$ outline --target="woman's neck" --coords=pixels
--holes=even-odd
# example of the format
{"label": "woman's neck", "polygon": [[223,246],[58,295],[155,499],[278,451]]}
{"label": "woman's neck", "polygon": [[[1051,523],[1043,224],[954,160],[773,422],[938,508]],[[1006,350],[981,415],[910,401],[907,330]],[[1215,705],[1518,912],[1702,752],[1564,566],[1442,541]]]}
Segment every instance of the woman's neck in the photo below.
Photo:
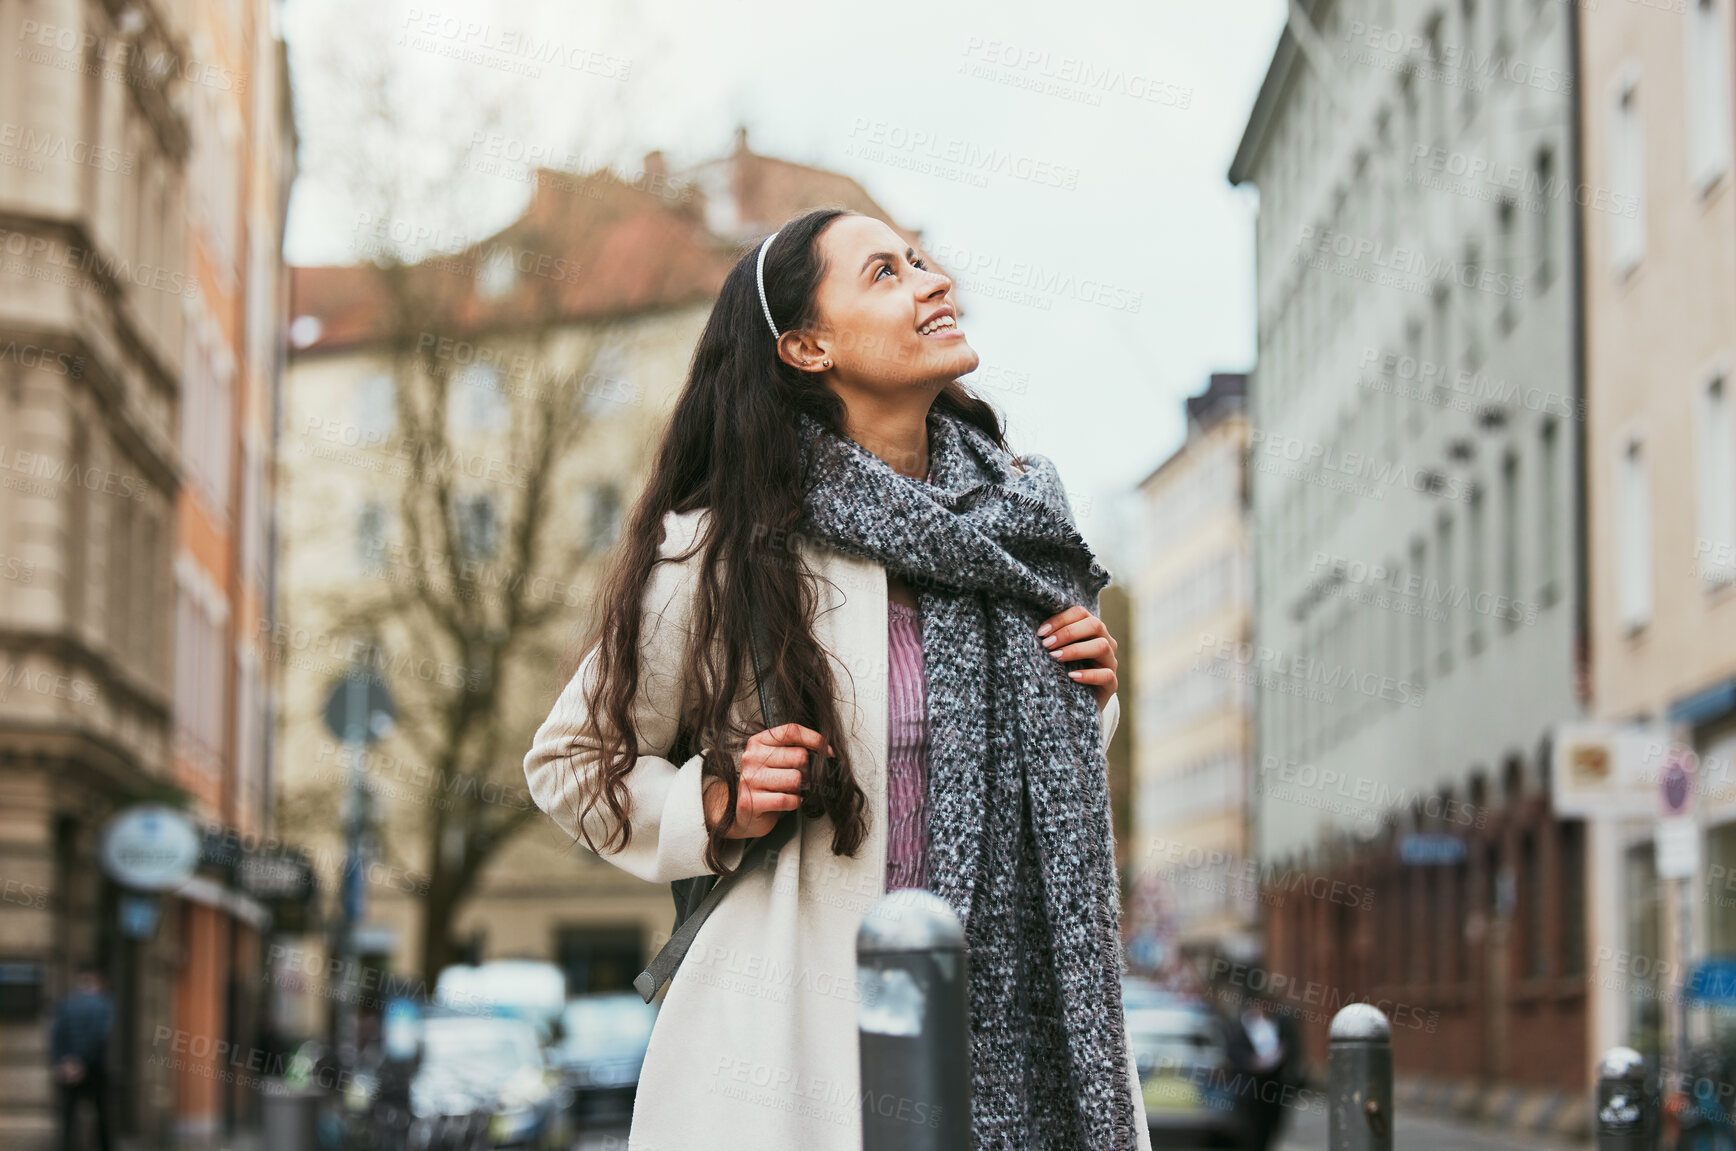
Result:
{"label": "woman's neck", "polygon": [[864,412],[846,402],[847,429],[852,439],[885,462],[898,474],[922,480],[929,471],[929,448],[927,423],[928,407],[909,406],[896,409]]}

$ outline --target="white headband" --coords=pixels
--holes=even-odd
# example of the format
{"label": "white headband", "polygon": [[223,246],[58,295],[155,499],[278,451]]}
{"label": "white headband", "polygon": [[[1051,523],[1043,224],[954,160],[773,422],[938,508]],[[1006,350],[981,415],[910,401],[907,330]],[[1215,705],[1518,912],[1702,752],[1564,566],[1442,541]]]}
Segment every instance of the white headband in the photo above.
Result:
{"label": "white headband", "polygon": [[781,336],[774,322],[767,298],[764,277],[764,266],[768,247],[779,233],[775,231],[763,241],[758,252],[756,272],[756,279],[760,301],[767,321],[775,340]]}

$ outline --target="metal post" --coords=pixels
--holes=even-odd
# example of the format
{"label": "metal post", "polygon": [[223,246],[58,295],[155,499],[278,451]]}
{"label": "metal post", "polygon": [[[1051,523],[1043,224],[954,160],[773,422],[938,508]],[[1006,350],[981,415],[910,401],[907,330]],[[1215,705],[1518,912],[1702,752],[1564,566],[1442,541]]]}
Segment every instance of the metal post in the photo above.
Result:
{"label": "metal post", "polygon": [[363,882],[363,837],[366,806],[365,750],[368,720],[368,681],[357,671],[347,679],[344,742],[345,756],[348,762],[348,792],[345,814],[346,855],[340,889],[340,931],[339,952],[342,974],[336,1047],[341,1068],[352,1072],[359,1062],[359,999],[361,982],[355,930],[364,913],[365,886]]}
{"label": "metal post", "polygon": [[867,914],[858,933],[859,1027],[864,1151],[953,1151],[971,1146],[971,1064],[968,992],[968,960],[962,927],[948,903],[929,892],[909,888],[885,895]]}
{"label": "metal post", "polygon": [[1332,1151],[1393,1151],[1393,1071],[1390,1023],[1379,1010],[1368,1004],[1350,1004],[1336,1014],[1330,1026],[1329,1077],[1329,1146]]}
{"label": "metal post", "polygon": [[1599,1065],[1596,1092],[1596,1146],[1599,1151],[1655,1151],[1659,1136],[1659,1097],[1653,1086],[1642,1056],[1633,1048],[1618,1046],[1606,1052]]}

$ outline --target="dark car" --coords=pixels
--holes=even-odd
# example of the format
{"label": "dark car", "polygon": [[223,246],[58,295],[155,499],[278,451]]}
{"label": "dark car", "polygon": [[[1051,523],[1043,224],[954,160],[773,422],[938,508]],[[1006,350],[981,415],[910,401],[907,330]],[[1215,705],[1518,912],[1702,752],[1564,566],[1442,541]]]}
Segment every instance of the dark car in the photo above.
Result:
{"label": "dark car", "polygon": [[1202,1144],[1240,1146],[1245,1134],[1244,1110],[1238,1106],[1237,1077],[1229,1058],[1226,1023],[1206,1005],[1187,997],[1147,987],[1124,988],[1128,1037],[1134,1054],[1153,1147],[1190,1147]]}
{"label": "dark car", "polygon": [[629,1116],[657,1010],[632,993],[608,993],[582,996],[569,1001],[561,1016],[562,1039],[551,1051],[570,1097],[574,1118],[591,1122]]}

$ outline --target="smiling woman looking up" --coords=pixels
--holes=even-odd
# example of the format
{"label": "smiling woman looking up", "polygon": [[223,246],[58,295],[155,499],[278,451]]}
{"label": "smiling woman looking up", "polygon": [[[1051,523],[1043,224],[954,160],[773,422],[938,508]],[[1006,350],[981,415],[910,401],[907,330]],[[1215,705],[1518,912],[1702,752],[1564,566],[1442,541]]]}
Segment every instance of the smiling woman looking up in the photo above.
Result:
{"label": "smiling woman looking up", "polygon": [[[750,842],[796,820],[771,866],[745,872],[702,927],[669,987],[647,1053],[634,1111],[631,1146],[860,1151],[861,1131],[854,944],[863,915],[888,890],[926,887],[959,913],[969,950],[974,1129],[978,1148],[1110,1150],[1150,1147],[1122,1013],[1117,898],[1104,751],[1118,718],[1115,641],[1094,613],[1107,576],[1076,529],[1063,488],[1047,458],[1011,454],[997,413],[957,379],[979,364],[958,322],[951,282],[881,220],[823,209],[795,219],[741,258],[727,277],[604,587],[586,654],[525,759],[535,800],[569,833],[621,868],[656,883],[736,870]],[[755,616],[767,637],[764,677],[789,720],[767,729],[755,701],[751,638]]]}

